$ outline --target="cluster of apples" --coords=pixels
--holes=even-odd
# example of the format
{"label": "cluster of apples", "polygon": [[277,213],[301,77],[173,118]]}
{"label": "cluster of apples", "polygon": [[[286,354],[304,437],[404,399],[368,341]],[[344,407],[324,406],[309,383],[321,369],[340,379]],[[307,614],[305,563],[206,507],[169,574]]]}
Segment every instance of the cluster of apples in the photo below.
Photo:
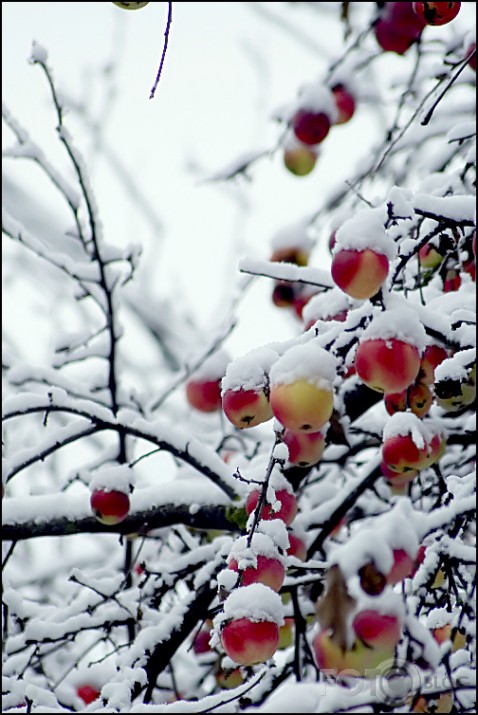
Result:
{"label": "cluster of apples", "polygon": [[283,144],[283,161],[286,168],[296,176],[305,176],[311,173],[317,162],[320,146],[329,133],[332,126],[342,125],[350,121],[356,111],[356,96],[348,81],[342,80],[333,83],[329,86],[320,84],[305,85],[302,89],[296,106],[290,120],[290,130]]}
{"label": "cluster of apples", "polygon": [[375,37],[380,47],[385,51],[391,51],[403,56],[415,42],[419,40],[424,29],[427,25],[436,26],[444,25],[450,22],[459,14],[461,2],[386,2],[378,20],[374,26]]}
{"label": "cluster of apples", "polygon": [[223,572],[219,581],[222,591],[228,594],[223,605],[223,610],[215,624],[218,628],[220,643],[225,654],[238,666],[249,666],[264,662],[271,658],[278,649],[286,647],[291,643],[294,625],[294,618],[283,618],[284,606],[279,593],[284,583],[289,556],[302,560],[306,559],[306,545],[300,534],[291,528],[298,511],[298,502],[291,486],[284,476],[277,471],[273,471],[267,486],[250,488],[245,505],[250,529],[248,535],[241,536],[234,542],[227,559],[227,567]]}

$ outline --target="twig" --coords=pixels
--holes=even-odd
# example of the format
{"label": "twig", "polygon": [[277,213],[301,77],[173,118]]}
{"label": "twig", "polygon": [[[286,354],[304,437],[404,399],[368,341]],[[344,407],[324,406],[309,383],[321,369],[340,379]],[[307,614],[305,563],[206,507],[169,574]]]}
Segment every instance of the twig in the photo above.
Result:
{"label": "twig", "polygon": [[165,59],[169,38],[170,29],[172,21],[172,2],[168,2],[168,14],[166,28],[164,34],[164,44],[162,54],[158,71],[153,85],[150,94],[149,99],[153,99],[160,79]]}

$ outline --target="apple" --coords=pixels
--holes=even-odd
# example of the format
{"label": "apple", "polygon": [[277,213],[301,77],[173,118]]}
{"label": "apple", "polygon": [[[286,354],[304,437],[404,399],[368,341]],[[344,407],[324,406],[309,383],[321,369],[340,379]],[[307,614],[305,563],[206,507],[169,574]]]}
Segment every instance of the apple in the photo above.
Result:
{"label": "apple", "polygon": [[220,410],[222,406],[221,389],[221,378],[214,380],[206,380],[206,381],[191,379],[186,382],[186,396],[188,404],[199,411],[207,413],[214,412]]}
{"label": "apple", "polygon": [[382,593],[387,583],[387,577],[380,571],[379,571],[373,562],[368,562],[359,569],[358,573],[360,580],[360,587],[369,595],[376,596]]}
{"label": "apple", "polygon": [[399,392],[407,388],[416,380],[421,365],[421,356],[417,347],[409,342],[391,337],[393,338],[360,339],[355,358],[355,366],[357,374],[364,383],[373,390],[386,393],[394,393]]}
{"label": "apple", "polygon": [[217,684],[220,688],[229,689],[236,688],[244,682],[244,678],[239,667],[229,670],[222,668],[220,664],[221,657],[215,667],[214,674]]}
{"label": "apple", "polygon": [[91,508],[96,518],[101,522],[107,525],[114,525],[120,523],[127,516],[130,506],[130,502],[128,494],[122,491],[97,488],[93,490],[90,499]]}
{"label": "apple", "polygon": [[443,291],[444,293],[457,291],[461,285],[461,276],[459,272],[455,268],[451,268],[446,271],[443,280]]}
{"label": "apple", "polygon": [[463,629],[452,629],[451,623],[447,623],[442,626],[434,628],[431,631],[434,638],[438,644],[440,644],[451,641],[452,645],[452,652],[456,652],[456,651],[466,647],[466,634]]}
{"label": "apple", "polygon": [[389,268],[389,261],[387,256],[369,248],[362,250],[340,249],[335,248],[332,259],[331,274],[336,285],[348,295],[356,299],[362,300],[374,297],[388,276]]}
{"label": "apple", "polygon": [[425,383],[415,382],[408,388],[398,393],[389,393],[384,395],[384,404],[388,414],[392,415],[399,411],[403,412],[409,408],[411,412],[420,417],[425,416],[430,410],[433,400],[433,395],[429,387]]}
{"label": "apple", "polygon": [[379,648],[388,649],[393,648],[398,644],[401,634],[401,625],[398,617],[394,615],[384,614],[372,609],[368,609],[358,612],[353,620],[352,627],[357,637],[367,645],[372,648]]}
{"label": "apple", "polygon": [[418,259],[421,267],[429,270],[433,269],[439,266],[443,261],[444,257],[436,248],[430,241],[421,247],[418,253]]}
{"label": "apple", "polygon": [[[265,503],[262,510],[261,518],[265,520],[280,519],[288,526],[292,524],[298,512],[298,504],[295,495],[285,489],[279,489],[275,491],[275,497],[280,506],[277,511],[274,511],[271,504]],[[248,494],[245,507],[248,516],[256,509],[261,493],[261,489],[255,489]]]}
{"label": "apple", "polygon": [[242,388],[236,389],[231,388],[222,393],[222,406],[224,413],[230,422],[238,428],[241,429],[252,427],[267,421],[273,417],[272,409],[265,390],[260,388],[256,389],[246,389]]}
{"label": "apple", "polygon": [[95,701],[100,696],[100,692],[94,687],[88,684],[84,684],[77,687],[76,692],[78,696],[82,699],[85,704],[89,704]]}
{"label": "apple", "polygon": [[379,46],[385,51],[391,51],[401,55],[405,54],[412,45],[418,41],[426,24],[424,20],[417,15],[413,9],[413,3],[409,2],[389,2],[385,4],[384,11],[374,27],[374,33]]}
{"label": "apple", "polygon": [[351,119],[355,111],[355,99],[349,88],[344,86],[342,83],[338,83],[331,87],[337,109],[338,115],[335,124],[338,125],[346,123]]}
{"label": "apple", "polygon": [[312,645],[316,663],[320,670],[335,677],[375,677],[381,674],[384,667],[389,666],[393,659],[394,649],[373,648],[366,645],[358,639],[353,643],[352,647],[344,651],[334,642],[330,631],[322,630],[317,633],[313,640]]}
{"label": "apple", "polygon": [[297,290],[294,283],[286,281],[275,281],[272,293],[272,301],[275,306],[280,308],[291,307],[293,306],[297,295]]}
{"label": "apple", "polygon": [[295,534],[291,531],[288,532],[289,542],[289,546],[286,552],[288,556],[292,556],[302,561],[305,561],[307,557],[307,548],[306,544],[302,538]]}
{"label": "apple", "polygon": [[265,620],[261,621],[255,621],[245,617],[230,620],[221,630],[221,642],[225,652],[234,662],[240,665],[252,665],[265,662],[272,657],[278,648],[279,640],[279,626],[274,622]]}
{"label": "apple", "polygon": [[316,148],[302,143],[297,140],[294,145],[284,146],[283,155],[283,161],[286,168],[293,174],[300,177],[309,175],[313,170],[317,162],[318,156],[318,152]]}
{"label": "apple", "polygon": [[430,448],[430,443],[425,442],[421,447],[417,446],[412,434],[398,434],[385,438],[382,445],[382,456],[383,462],[392,470],[404,474],[416,470],[420,471],[431,465],[434,460],[434,454]]}
{"label": "apple", "polygon": [[[247,567],[240,571],[240,577],[239,584],[245,586],[255,583],[262,583],[278,593],[283,584],[285,576],[285,569],[281,561],[278,559],[259,554],[257,557],[257,565]],[[239,568],[237,560],[233,558],[228,563],[228,568],[239,573]]]}
{"label": "apple", "polygon": [[278,650],[283,650],[291,646],[294,640],[295,620],[293,617],[284,617],[284,623],[279,629],[279,639]]}
{"label": "apple", "polygon": [[273,384],[270,390],[270,404],[273,414],[285,428],[293,432],[319,432],[329,420],[333,412],[334,400],[334,395],[332,387],[327,385],[320,386],[306,379],[298,379],[291,383]]}
{"label": "apple", "polygon": [[421,357],[420,369],[417,378],[417,380],[428,385],[433,384],[435,377],[435,368],[448,357],[448,353],[446,349],[436,344],[427,345]]}
{"label": "apple", "polygon": [[290,263],[299,266],[307,266],[309,261],[310,251],[307,243],[307,246],[303,245],[291,245],[276,247],[271,254],[270,261],[273,262]]}
{"label": "apple", "polygon": [[285,428],[282,437],[282,441],[287,445],[289,454],[289,462],[300,467],[307,467],[312,466],[318,463],[322,457],[325,449],[325,435],[321,432],[307,432],[297,433]]}
{"label": "apple", "polygon": [[113,4],[123,9],[130,10],[134,10],[142,8],[146,6],[150,2],[113,2]]}
{"label": "apple", "polygon": [[193,641],[193,650],[197,655],[212,651],[210,644],[212,621],[208,619],[198,632],[195,637]]}
{"label": "apple", "polygon": [[294,133],[298,140],[306,145],[314,146],[322,142],[326,137],[329,132],[332,123],[329,114],[322,111],[315,111],[311,109],[302,108],[297,110],[292,119],[291,125]]}
{"label": "apple", "polygon": [[458,15],[461,7],[461,2],[413,2],[413,9],[418,16],[428,25],[439,26],[449,23]]}
{"label": "apple", "polygon": [[413,558],[403,549],[393,549],[393,565],[390,571],[386,575],[387,583],[393,585],[402,581],[411,576],[415,565],[415,558]]}

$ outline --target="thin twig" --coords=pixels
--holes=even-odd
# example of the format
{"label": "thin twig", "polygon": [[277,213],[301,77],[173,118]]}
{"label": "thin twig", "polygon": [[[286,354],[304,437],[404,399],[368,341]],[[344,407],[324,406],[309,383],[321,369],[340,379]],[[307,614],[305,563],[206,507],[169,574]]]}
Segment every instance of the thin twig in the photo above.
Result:
{"label": "thin twig", "polygon": [[172,2],[168,2],[168,14],[166,28],[164,34],[164,44],[161,58],[159,67],[153,86],[151,90],[149,99],[153,99],[155,95],[155,92],[159,82],[161,75],[165,59],[169,38],[170,29],[172,21]]}

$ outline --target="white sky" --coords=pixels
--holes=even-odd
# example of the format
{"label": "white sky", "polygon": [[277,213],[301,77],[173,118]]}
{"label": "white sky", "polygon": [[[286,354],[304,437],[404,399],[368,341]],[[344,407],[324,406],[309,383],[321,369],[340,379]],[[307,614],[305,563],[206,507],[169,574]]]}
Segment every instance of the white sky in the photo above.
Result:
{"label": "white sky", "polygon": [[[299,86],[320,76],[327,66],[325,56],[337,57],[343,47],[340,26],[298,3],[173,2],[173,21],[163,75],[153,101],[148,98],[161,56],[168,3],[153,3],[135,12],[122,11],[109,2],[93,3],[3,2],[3,98],[11,112],[43,147],[50,146],[51,158],[65,162],[54,136],[54,117],[42,71],[28,63],[33,39],[44,46],[59,86],[67,95],[86,102],[96,118],[100,115],[105,92],[97,73],[113,56],[119,60],[118,94],[113,110],[103,123],[106,139],[128,171],[129,178],[148,201],[165,227],[164,238],[155,235],[124,193],[124,188],[103,161],[97,163],[82,126],[74,115],[67,120],[77,145],[84,151],[107,240],[113,243],[141,243],[145,248],[145,262],[154,272],[158,295],[184,293],[205,333],[220,319],[230,287],[238,277],[237,264],[242,255],[269,259],[272,233],[314,211],[329,191],[354,168],[366,137],[373,141],[374,119],[366,108],[359,111],[351,124],[335,128],[324,143],[317,166],[309,177],[296,178],[283,167],[280,152],[272,159],[261,160],[252,170],[253,181],[230,184],[201,184],[199,179],[222,168],[244,151],[272,144],[281,131],[270,115],[284,103],[294,100]],[[237,355],[263,343],[291,336],[300,326],[270,303],[271,280],[259,278],[241,307],[242,323],[226,345]],[[286,18],[304,34],[301,41],[257,12],[264,7],[278,19]],[[329,251],[322,245],[313,254],[313,266],[328,267]],[[334,6],[332,12],[339,12],[340,3],[323,3]],[[42,203],[47,206],[48,197],[40,193]]]}

